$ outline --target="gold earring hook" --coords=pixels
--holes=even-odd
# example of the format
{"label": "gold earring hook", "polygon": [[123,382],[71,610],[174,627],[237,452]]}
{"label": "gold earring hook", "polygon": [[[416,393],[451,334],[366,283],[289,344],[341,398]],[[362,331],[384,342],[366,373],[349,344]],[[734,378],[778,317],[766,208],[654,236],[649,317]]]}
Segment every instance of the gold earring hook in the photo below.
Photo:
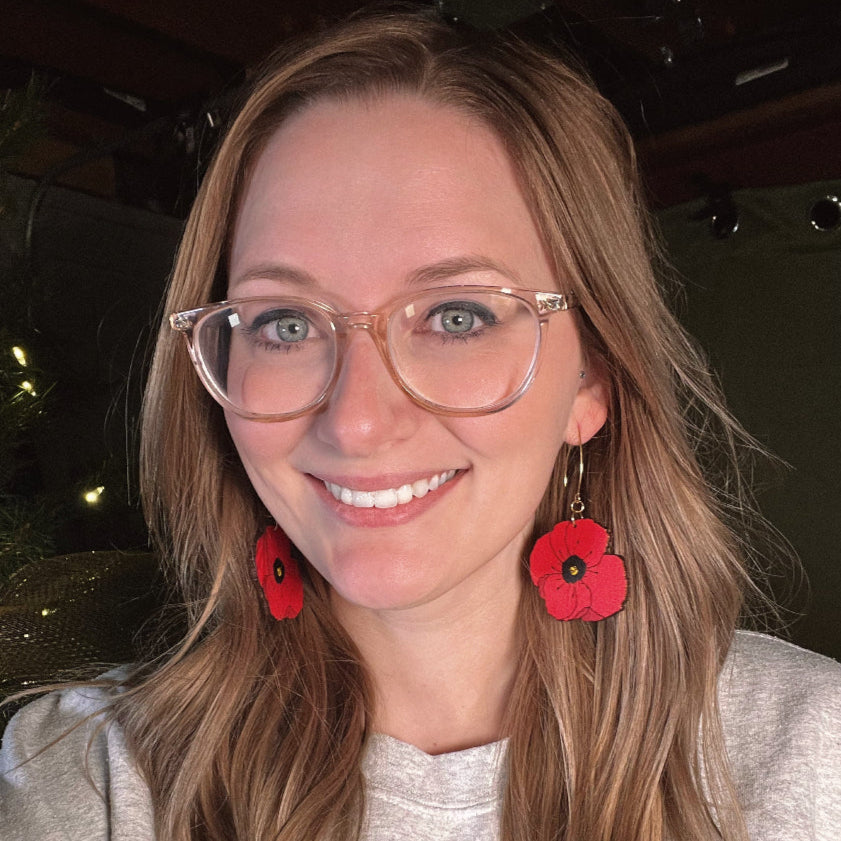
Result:
{"label": "gold earring hook", "polygon": [[[579,451],[578,479],[576,492],[573,500],[570,505],[570,522],[575,523],[576,519],[584,513],[585,507],[581,495],[584,471],[583,444],[579,443],[578,447]],[[568,484],[566,473],[564,476],[564,483],[565,489]]]}

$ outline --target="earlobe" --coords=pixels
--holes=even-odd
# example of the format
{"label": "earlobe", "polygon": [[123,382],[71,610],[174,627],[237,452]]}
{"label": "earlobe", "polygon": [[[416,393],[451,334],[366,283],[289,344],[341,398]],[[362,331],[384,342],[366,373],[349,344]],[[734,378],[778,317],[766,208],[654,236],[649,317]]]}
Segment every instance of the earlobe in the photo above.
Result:
{"label": "earlobe", "polygon": [[609,391],[607,383],[593,368],[582,372],[578,390],[567,424],[565,439],[566,443],[576,446],[587,442],[599,431],[606,422],[609,402]]}

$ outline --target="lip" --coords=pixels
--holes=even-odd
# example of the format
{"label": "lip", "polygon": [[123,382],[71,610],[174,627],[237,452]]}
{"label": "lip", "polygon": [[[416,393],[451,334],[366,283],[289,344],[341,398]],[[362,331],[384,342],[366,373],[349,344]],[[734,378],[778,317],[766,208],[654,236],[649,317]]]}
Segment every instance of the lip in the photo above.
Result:
{"label": "lip", "polygon": [[342,476],[334,475],[322,477],[307,474],[307,478],[312,484],[314,491],[322,505],[336,517],[349,525],[372,528],[400,525],[420,516],[447,496],[466,472],[463,468],[457,471],[455,476],[435,490],[420,498],[416,497],[404,504],[391,508],[359,508],[337,501],[324,484],[328,482],[361,491],[372,491],[394,488],[446,472],[446,468],[439,471],[383,474],[376,477]]}

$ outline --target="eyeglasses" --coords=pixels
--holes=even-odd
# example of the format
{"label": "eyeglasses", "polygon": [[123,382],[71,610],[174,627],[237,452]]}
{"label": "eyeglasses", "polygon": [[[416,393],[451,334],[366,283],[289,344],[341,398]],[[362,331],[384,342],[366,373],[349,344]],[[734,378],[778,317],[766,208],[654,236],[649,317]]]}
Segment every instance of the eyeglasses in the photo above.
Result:
{"label": "eyeglasses", "polygon": [[243,417],[261,420],[289,420],[314,410],[327,400],[338,378],[345,346],[352,328],[368,331],[393,379],[416,403],[434,412],[452,415],[480,415],[502,410],[521,397],[534,379],[540,355],[543,328],[549,316],[577,305],[571,295],[485,286],[449,286],[430,289],[398,299],[379,311],[342,313],[323,302],[288,296],[249,298],[227,301],[170,315],[172,329],[185,333],[192,362],[208,392],[224,407]]}

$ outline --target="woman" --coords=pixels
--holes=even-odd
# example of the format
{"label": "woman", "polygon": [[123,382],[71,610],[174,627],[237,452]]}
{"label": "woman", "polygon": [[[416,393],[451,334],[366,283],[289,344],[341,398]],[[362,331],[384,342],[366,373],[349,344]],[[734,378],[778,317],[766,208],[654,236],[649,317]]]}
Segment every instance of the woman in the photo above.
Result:
{"label": "woman", "polygon": [[[147,392],[143,455],[148,521],[177,568],[190,613],[190,634],[170,658],[105,682],[122,690],[88,689],[49,695],[19,715],[7,737],[1,812],[12,838],[74,837],[186,839],[447,838],[508,839],[829,838],[841,818],[841,669],[834,663],[762,636],[734,633],[750,585],[748,511],[737,481],[717,492],[697,461],[711,446],[730,459],[743,435],[725,411],[699,359],[658,295],[628,137],[609,105],[570,67],[514,41],[472,42],[422,14],[358,20],[269,61],[218,152],[187,226],[167,302],[172,325],[162,329]],[[36,759],[14,767],[76,722],[78,728]],[[83,777],[87,766],[103,801]]]}

